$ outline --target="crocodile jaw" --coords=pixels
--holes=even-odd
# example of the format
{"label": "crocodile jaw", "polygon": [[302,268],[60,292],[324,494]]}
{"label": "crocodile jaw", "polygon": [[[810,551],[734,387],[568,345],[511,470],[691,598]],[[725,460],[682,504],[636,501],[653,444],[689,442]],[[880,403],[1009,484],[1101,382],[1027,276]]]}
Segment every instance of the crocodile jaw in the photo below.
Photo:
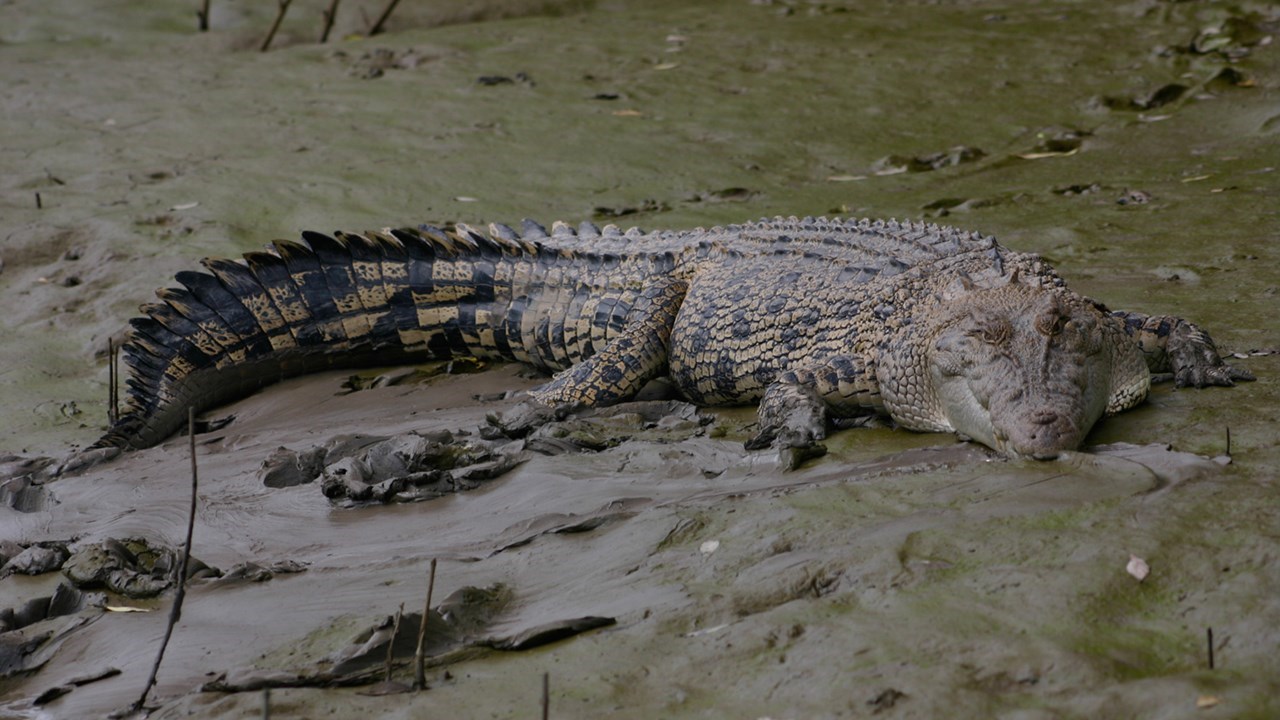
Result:
{"label": "crocodile jaw", "polygon": [[935,387],[946,424],[960,436],[982,443],[1009,457],[1043,460],[1056,459],[1062,452],[1078,448],[1092,427],[1103,415],[1105,395],[1101,403],[1091,402],[1089,393],[1054,391],[1042,388],[1035,392],[1004,386],[984,389],[982,379],[934,376]]}

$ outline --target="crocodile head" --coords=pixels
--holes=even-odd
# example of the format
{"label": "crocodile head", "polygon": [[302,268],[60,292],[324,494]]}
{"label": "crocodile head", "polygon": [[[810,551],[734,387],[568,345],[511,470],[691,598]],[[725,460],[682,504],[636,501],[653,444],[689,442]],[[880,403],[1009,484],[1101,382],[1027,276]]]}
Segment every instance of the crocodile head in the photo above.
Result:
{"label": "crocodile head", "polygon": [[[1124,334],[1120,326],[1089,301],[1068,292],[1018,284],[1016,280],[995,288],[973,289],[934,307],[933,319],[918,330],[910,369],[898,366],[894,392],[886,393],[886,404],[897,418],[904,398],[914,405],[902,424],[922,430],[950,430],[1013,457],[1051,459],[1080,445],[1094,424],[1107,412],[1116,412],[1145,398],[1149,377],[1135,345]],[[901,393],[909,385],[917,385],[919,392]]]}

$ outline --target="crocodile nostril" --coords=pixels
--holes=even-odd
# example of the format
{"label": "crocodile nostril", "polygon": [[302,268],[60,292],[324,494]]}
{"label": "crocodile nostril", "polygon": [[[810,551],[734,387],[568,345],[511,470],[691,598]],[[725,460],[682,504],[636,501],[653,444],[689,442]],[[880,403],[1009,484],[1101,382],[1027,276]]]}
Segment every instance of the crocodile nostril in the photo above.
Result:
{"label": "crocodile nostril", "polygon": [[1033,420],[1036,424],[1045,425],[1051,424],[1057,421],[1059,416],[1056,412],[1050,411],[1040,411],[1033,416]]}

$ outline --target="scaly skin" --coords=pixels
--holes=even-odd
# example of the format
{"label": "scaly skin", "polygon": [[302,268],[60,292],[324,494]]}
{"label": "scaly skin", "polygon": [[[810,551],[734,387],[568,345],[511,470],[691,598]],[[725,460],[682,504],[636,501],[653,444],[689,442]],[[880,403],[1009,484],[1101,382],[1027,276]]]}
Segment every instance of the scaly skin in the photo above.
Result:
{"label": "scaly skin", "polygon": [[760,402],[760,429],[748,448],[809,449],[826,434],[827,420],[879,413],[912,430],[954,432],[1012,456],[1050,458],[1079,445],[1097,420],[1143,401],[1153,372],[1172,372],[1178,385],[1229,385],[1253,376],[1222,363],[1208,335],[1185,320],[1113,312],[1072,292],[1039,257],[1008,251],[989,237],[938,226],[908,223],[779,218],[739,226],[657,233],[555,224],[550,232],[527,220],[520,231],[494,224],[486,234],[465,226],[329,236],[305,233],[305,244],[278,242],[274,252],[249,253],[242,261],[205,261],[210,273],[179,273],[182,288],[159,291],[160,302],[145,306],[124,356],[132,371],[126,413],[95,447],[146,447],[176,430],[189,405],[201,409],[239,397],[280,378],[324,368],[381,365],[466,355],[522,362],[559,375],[533,392],[533,416],[626,401],[651,379],[667,375],[681,395],[704,406]]}

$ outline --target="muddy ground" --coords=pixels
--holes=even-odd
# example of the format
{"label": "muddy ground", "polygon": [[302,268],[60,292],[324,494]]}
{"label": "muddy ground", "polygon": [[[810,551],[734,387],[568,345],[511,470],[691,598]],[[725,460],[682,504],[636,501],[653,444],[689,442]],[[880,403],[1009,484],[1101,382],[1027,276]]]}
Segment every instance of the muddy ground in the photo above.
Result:
{"label": "muddy ground", "polygon": [[[275,4],[213,1],[210,32],[196,32],[196,4],[119,3],[96,10],[69,0],[0,0],[0,451],[23,456],[61,454],[94,441],[106,424],[106,347],[155,288],[205,255],[230,256],[306,229],[361,229],[403,224],[567,219],[686,228],[777,214],[926,218],[996,234],[1008,247],[1044,253],[1077,290],[1119,307],[1198,320],[1260,380],[1234,389],[1155,390],[1145,406],[1100,425],[1088,450],[1051,463],[1008,462],[946,436],[867,428],[834,434],[828,455],[791,474],[740,448],[754,411],[613,416],[571,436],[599,452],[549,442],[504,475],[430,501],[355,505],[325,498],[319,481],[272,488],[261,468],[281,447],[302,453],[344,436],[475,430],[509,403],[498,394],[538,382],[505,366],[349,392],[345,373],[297,379],[206,415],[233,422],[199,437],[200,495],[193,555],[234,578],[193,580],[149,704],[154,717],[257,717],[268,683],[273,717],[536,717],[546,672],[552,717],[1273,717],[1280,712],[1280,514],[1277,374],[1280,211],[1280,17],[1271,3],[1161,2],[402,2],[381,36],[361,37],[382,3],[344,2],[328,43],[318,43],[325,1],[297,0],[267,53],[258,52]],[[73,611],[0,634],[0,717],[90,717],[128,707],[143,689],[174,593],[143,600],[91,588]],[[179,437],[74,477],[0,492],[0,543],[64,542],[72,552],[129,537],[172,548],[185,536],[190,474],[185,441]],[[405,684],[431,559],[439,560],[429,651],[428,692],[385,694],[373,631],[405,605],[393,679]],[[0,608],[31,609],[67,580],[55,572],[0,578]],[[1126,570],[1134,555],[1150,568],[1141,582]],[[364,685],[284,688],[330,678]]]}

